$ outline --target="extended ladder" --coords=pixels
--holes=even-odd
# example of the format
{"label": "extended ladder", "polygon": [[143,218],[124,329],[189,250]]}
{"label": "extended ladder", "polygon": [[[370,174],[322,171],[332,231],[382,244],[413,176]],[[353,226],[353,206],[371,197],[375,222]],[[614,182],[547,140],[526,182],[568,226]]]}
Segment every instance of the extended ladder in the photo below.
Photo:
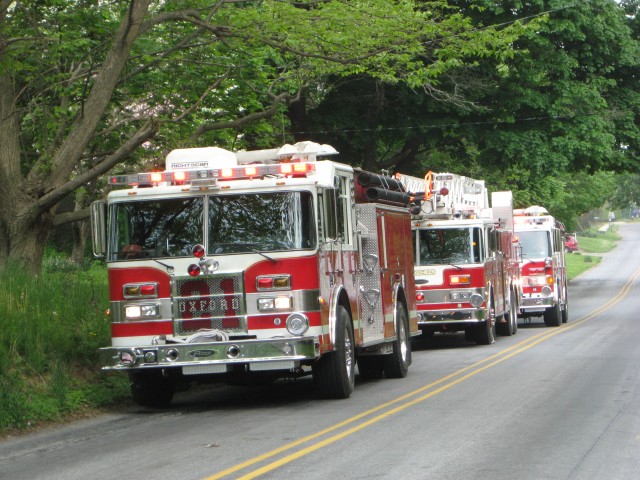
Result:
{"label": "extended ladder", "polygon": [[420,204],[420,210],[413,212],[415,216],[423,218],[463,218],[473,214],[480,216],[484,210],[489,208],[487,189],[483,180],[477,180],[456,174],[427,172],[424,179],[407,175],[396,174],[395,178],[403,185],[407,192],[411,193],[415,198],[416,205]]}

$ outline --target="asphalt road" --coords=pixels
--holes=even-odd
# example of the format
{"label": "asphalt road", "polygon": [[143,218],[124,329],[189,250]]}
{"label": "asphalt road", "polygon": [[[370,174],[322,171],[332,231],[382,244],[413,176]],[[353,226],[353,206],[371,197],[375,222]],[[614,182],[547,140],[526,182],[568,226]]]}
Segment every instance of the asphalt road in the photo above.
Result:
{"label": "asphalt road", "polygon": [[416,342],[410,373],[406,379],[359,382],[349,400],[325,401],[315,399],[310,378],[260,387],[219,386],[178,395],[169,409],[159,411],[136,408],[0,443],[0,480],[77,479],[185,480],[226,478],[301,479],[587,479],[627,480],[640,477],[640,248],[640,224],[618,226],[624,238],[602,263],[570,283],[570,322],[558,328],[546,328],[541,319],[521,324],[515,337],[501,337],[491,346],[467,344],[462,335],[438,336]]}

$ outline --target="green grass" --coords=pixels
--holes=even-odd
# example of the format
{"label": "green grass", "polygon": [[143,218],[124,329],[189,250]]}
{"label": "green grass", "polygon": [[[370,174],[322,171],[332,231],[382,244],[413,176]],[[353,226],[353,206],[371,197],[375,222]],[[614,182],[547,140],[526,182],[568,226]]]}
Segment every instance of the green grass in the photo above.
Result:
{"label": "green grass", "polygon": [[110,344],[109,321],[103,313],[108,306],[108,293],[105,268],[95,263],[83,269],[62,258],[50,257],[45,260],[42,273],[34,278],[16,268],[6,267],[0,274],[0,349],[3,353],[0,363],[0,434],[34,427],[47,422],[60,421],[88,410],[102,407],[129,395],[125,378],[103,375],[98,364],[98,348]]}
{"label": "green grass", "polygon": [[620,237],[616,232],[615,225],[611,229],[605,232],[596,231],[590,231],[583,234],[578,237],[579,251],[572,254],[567,254],[566,259],[567,273],[569,280],[573,279],[580,274],[596,265],[602,260],[599,254],[605,253],[613,249]]}
{"label": "green grass", "polygon": [[566,255],[567,278],[570,280],[576,277],[580,274],[596,265],[601,261],[601,257],[598,256],[584,255],[579,252],[574,252],[576,253]]}
{"label": "green grass", "polygon": [[615,229],[605,232],[594,232],[590,231],[578,237],[579,250],[584,253],[590,254],[593,253],[605,253],[613,249],[620,238]]}

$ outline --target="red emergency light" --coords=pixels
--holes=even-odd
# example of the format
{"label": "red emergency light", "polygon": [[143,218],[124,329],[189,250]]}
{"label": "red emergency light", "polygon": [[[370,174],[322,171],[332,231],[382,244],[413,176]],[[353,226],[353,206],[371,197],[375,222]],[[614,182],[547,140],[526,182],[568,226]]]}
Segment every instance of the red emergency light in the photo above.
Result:
{"label": "red emergency light", "polygon": [[284,163],[280,164],[260,164],[204,170],[182,170],[110,176],[109,181],[110,185],[147,186],[163,184],[172,185],[197,184],[202,186],[204,181],[213,183],[217,180],[236,180],[269,177],[303,177],[315,173],[315,163]]}

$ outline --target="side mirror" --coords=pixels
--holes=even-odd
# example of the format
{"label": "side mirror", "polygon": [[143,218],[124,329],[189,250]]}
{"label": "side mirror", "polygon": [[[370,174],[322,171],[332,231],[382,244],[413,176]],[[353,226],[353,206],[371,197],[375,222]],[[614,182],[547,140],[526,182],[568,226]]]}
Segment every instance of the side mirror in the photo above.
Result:
{"label": "side mirror", "polygon": [[94,256],[98,258],[103,258],[106,253],[106,203],[103,201],[96,201],[92,203],[90,208],[93,252]]}
{"label": "side mirror", "polygon": [[336,211],[337,205],[337,194],[335,189],[326,189],[323,198],[323,210],[325,222],[324,228],[325,238],[324,240],[333,239],[337,239],[338,235],[337,224],[337,215]]}

